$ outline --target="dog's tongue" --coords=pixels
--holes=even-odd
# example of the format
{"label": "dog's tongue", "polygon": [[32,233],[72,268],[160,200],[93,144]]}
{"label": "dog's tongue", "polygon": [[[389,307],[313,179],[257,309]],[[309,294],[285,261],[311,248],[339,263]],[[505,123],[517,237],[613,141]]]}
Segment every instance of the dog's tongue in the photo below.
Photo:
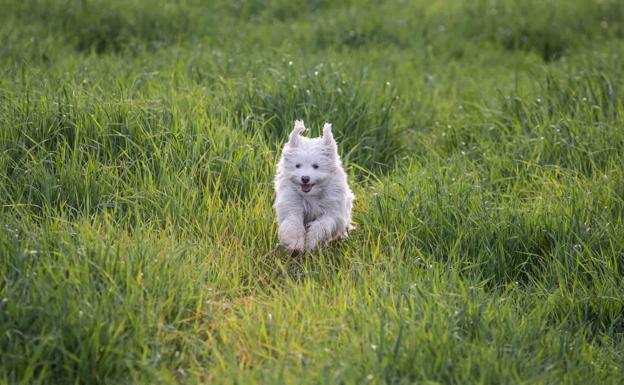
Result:
{"label": "dog's tongue", "polygon": [[303,192],[307,193],[311,191],[313,185],[311,184],[301,184],[301,188]]}

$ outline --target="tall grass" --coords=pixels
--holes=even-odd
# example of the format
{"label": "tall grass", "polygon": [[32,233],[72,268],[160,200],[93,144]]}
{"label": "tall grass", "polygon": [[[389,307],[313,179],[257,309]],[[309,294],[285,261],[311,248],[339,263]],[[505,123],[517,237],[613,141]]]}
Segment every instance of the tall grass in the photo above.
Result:
{"label": "tall grass", "polygon": [[[624,9],[619,1],[578,1],[317,2],[85,1],[4,1],[0,18],[0,298],[0,381],[4,383],[443,383],[620,384],[624,377],[624,224],[624,69],[621,64]],[[274,165],[294,119],[305,119],[312,135],[318,135],[323,121],[332,121],[356,198],[354,216],[357,227],[350,239],[294,259],[278,247],[272,207]]]}

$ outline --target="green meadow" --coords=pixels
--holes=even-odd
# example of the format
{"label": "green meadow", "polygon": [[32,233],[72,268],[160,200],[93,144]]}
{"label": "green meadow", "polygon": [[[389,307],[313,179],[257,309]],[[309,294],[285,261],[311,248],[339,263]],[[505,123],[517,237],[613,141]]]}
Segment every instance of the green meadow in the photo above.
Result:
{"label": "green meadow", "polygon": [[[211,1],[189,0],[0,0],[0,384],[624,384],[624,2],[617,0],[394,0],[390,1],[260,0]],[[353,215],[357,227],[350,238],[313,253],[293,258],[278,246],[271,185],[279,152],[295,119],[303,119],[315,137],[325,121],[331,122],[356,198]]]}

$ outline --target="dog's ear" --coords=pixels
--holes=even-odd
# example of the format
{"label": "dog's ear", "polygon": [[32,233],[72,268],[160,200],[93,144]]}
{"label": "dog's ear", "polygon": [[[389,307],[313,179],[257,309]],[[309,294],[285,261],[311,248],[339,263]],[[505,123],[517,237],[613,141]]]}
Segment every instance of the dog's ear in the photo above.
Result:
{"label": "dog's ear", "polygon": [[322,138],[324,144],[330,147],[334,150],[338,149],[337,148],[336,142],[333,136],[332,131],[332,124],[330,123],[325,123],[323,127],[323,134]]}
{"label": "dog's ear", "polygon": [[294,127],[291,133],[289,138],[289,142],[288,142],[291,147],[296,147],[299,143],[299,134],[305,130],[304,122],[301,120],[295,120],[294,125]]}

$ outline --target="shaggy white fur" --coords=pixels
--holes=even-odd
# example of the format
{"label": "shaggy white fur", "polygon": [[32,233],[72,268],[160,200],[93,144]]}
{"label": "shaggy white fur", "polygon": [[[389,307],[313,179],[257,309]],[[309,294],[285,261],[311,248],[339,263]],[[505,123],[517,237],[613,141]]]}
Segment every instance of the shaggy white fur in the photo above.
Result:
{"label": "shaggy white fur", "polygon": [[288,142],[284,145],[277,169],[275,180],[276,199],[274,204],[279,228],[279,241],[288,251],[295,252],[312,251],[318,246],[336,238],[344,238],[352,227],[351,222],[352,203],[354,196],[347,183],[347,176],[344,170],[331,129],[331,124],[325,122],[322,138],[308,138],[299,135],[305,129],[303,121],[297,120],[295,123]]}

